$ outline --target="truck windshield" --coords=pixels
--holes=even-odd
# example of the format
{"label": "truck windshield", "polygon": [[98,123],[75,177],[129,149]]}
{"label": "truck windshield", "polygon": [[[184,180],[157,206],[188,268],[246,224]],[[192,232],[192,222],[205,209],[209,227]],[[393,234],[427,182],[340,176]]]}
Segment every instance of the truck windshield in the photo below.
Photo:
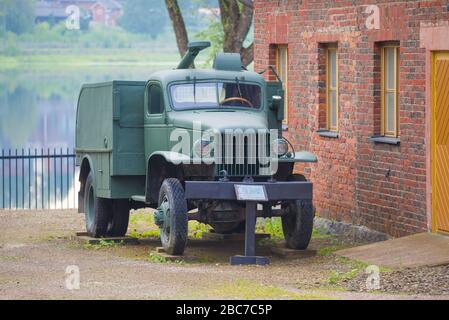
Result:
{"label": "truck windshield", "polygon": [[234,107],[255,109],[259,109],[261,105],[261,89],[259,85],[241,83],[237,81],[235,82],[196,82],[172,85],[170,89],[172,103],[175,110],[198,109],[223,108],[230,108]]}

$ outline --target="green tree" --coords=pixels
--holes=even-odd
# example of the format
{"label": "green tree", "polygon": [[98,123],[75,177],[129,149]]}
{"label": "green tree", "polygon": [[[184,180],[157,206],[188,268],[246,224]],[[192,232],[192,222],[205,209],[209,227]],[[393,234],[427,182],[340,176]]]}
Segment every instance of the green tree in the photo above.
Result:
{"label": "green tree", "polygon": [[[244,66],[248,66],[253,60],[253,43],[247,44],[248,35],[251,29],[253,18],[253,0],[218,0],[217,3],[220,10],[220,17],[216,20],[212,20],[207,29],[198,35],[203,36],[211,35],[207,37],[213,44],[213,50],[217,51],[217,48],[222,47],[224,52],[239,52],[242,57],[242,62]],[[185,54],[189,40],[188,34],[181,8],[177,0],[165,0],[166,5],[173,27],[177,41],[178,49],[181,55]],[[206,4],[210,4],[209,0]]]}
{"label": "green tree", "polygon": [[163,0],[126,0],[124,8],[124,13],[120,20],[120,25],[126,30],[133,33],[149,34],[153,39],[163,31],[167,21],[167,16],[164,7]]}
{"label": "green tree", "polygon": [[0,0],[0,31],[9,31],[18,34],[26,33],[31,31],[33,29],[35,17],[35,4],[34,0]]}

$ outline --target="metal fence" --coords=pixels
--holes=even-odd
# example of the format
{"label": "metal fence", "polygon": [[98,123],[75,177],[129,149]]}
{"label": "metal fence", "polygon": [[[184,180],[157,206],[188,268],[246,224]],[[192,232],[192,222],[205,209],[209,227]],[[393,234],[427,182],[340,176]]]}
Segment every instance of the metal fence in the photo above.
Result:
{"label": "metal fence", "polygon": [[1,176],[0,181],[0,209],[8,209],[12,210],[21,209],[73,209],[77,207],[77,199],[76,194],[77,182],[75,178],[77,169],[75,165],[75,155],[73,151],[60,149],[39,149],[16,150],[2,150],[0,158],[0,172]]}

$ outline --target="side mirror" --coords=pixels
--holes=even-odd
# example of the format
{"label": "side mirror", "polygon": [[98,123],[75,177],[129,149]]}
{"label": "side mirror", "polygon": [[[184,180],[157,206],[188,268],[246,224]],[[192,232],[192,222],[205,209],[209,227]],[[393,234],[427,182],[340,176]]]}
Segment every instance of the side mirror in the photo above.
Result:
{"label": "side mirror", "polygon": [[272,96],[270,107],[271,110],[276,111],[280,109],[282,104],[282,96],[277,95],[273,95],[275,96]]}
{"label": "side mirror", "polygon": [[282,96],[280,95],[273,95],[271,101],[270,105],[270,109],[276,113],[276,115],[277,121],[281,121],[284,120],[284,100]]}

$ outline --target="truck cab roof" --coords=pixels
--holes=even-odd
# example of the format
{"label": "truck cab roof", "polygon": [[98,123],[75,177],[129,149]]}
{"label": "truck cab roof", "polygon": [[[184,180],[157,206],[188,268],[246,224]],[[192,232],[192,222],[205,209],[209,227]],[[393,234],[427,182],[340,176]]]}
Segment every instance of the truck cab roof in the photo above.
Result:
{"label": "truck cab roof", "polygon": [[148,81],[159,81],[164,86],[168,85],[173,82],[183,82],[212,80],[231,81],[235,81],[236,77],[240,82],[252,82],[257,83],[262,86],[265,84],[265,80],[260,74],[253,72],[244,70],[240,71],[232,71],[209,69],[176,69],[168,71],[161,71],[153,73]]}

